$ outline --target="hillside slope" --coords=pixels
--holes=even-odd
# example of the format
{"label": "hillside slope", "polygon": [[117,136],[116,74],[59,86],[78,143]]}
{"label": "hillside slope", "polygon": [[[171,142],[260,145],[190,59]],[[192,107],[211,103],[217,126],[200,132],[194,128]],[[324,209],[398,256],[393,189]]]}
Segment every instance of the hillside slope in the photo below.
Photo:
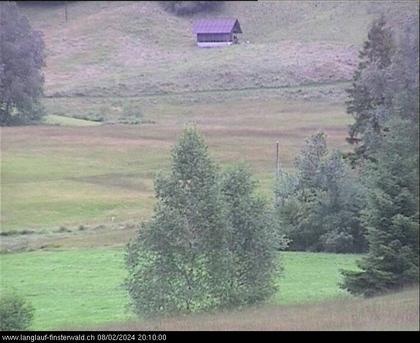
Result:
{"label": "hillside slope", "polygon": [[[69,5],[69,21],[65,24],[63,6],[24,7],[24,10],[36,28],[44,32],[48,55],[46,71],[46,95],[54,97],[61,96],[139,96],[151,94],[246,88],[273,88],[341,81],[350,79],[357,62],[357,52],[366,35],[370,22],[381,13],[392,14],[390,18],[397,22],[418,11],[418,2],[318,1],[274,1],[240,2],[227,2],[218,13],[198,14],[192,17],[179,17],[166,13],[157,2],[74,2]],[[203,16],[212,17],[238,17],[244,32],[241,38],[241,44],[223,49],[198,49],[191,32],[192,20]]]}

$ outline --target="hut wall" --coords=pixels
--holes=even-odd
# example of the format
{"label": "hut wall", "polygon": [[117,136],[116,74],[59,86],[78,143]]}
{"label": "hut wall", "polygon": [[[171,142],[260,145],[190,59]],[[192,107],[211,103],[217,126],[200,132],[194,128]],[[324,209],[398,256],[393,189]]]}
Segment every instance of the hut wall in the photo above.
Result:
{"label": "hut wall", "polygon": [[197,42],[231,42],[233,38],[231,33],[201,33],[197,34]]}

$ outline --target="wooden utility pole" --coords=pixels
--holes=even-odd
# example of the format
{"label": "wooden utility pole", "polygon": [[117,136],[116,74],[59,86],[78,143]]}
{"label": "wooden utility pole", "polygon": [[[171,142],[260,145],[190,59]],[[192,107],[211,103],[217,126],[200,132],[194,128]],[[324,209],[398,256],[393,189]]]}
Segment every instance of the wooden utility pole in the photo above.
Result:
{"label": "wooden utility pole", "polygon": [[279,152],[279,141],[277,141],[276,144],[276,177],[279,178],[280,173],[280,169]]}

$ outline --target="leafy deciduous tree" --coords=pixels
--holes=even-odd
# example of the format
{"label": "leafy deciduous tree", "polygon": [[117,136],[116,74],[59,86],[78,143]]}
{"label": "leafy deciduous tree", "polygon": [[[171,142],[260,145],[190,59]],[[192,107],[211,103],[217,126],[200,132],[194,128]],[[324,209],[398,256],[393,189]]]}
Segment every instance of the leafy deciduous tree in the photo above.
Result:
{"label": "leafy deciduous tree", "polygon": [[40,32],[32,30],[27,18],[19,13],[18,9],[15,3],[9,2],[0,2],[0,125],[10,125],[15,123],[31,121],[39,119],[42,114],[39,99],[42,94],[44,80],[41,69],[45,65],[44,60],[44,43]]}
{"label": "leafy deciduous tree", "polygon": [[272,213],[264,200],[255,194],[256,184],[246,166],[241,165],[230,169],[224,173],[222,181],[222,190],[224,197],[230,235],[229,240],[229,250],[232,255],[234,271],[234,276],[231,283],[230,300],[232,304],[252,304],[264,300],[273,294],[276,290],[275,279],[278,268],[276,258],[278,249],[284,248],[285,244],[276,234]]}
{"label": "leafy deciduous tree", "polygon": [[190,15],[196,13],[208,11],[213,11],[219,9],[223,5],[223,1],[160,1],[161,5],[165,10],[180,16],[186,15]]}
{"label": "leafy deciduous tree", "polygon": [[253,303],[266,299],[275,290],[274,279],[276,269],[275,232],[266,203],[254,195],[254,185],[246,171],[240,168],[227,172],[222,179],[217,168],[210,158],[203,139],[194,128],[187,128],[172,150],[172,166],[170,174],[166,176],[161,175],[156,179],[155,186],[158,202],[151,222],[142,226],[136,239],[129,244],[126,259],[129,275],[126,284],[136,312],[142,315],[152,315],[179,312],[188,312]]}
{"label": "leafy deciduous tree", "polygon": [[148,225],[143,225],[136,240],[129,245],[127,260],[130,276],[127,283],[136,311],[143,314],[150,314],[178,312],[188,312],[210,308],[220,305],[226,296],[226,283],[230,278],[231,264],[227,240],[228,233],[223,211],[217,176],[217,170],[210,158],[202,137],[193,129],[189,127],[178,141],[172,152],[172,166],[170,175],[166,177],[161,175],[156,179],[155,186],[158,201],[153,218]]}
{"label": "leafy deciduous tree", "polygon": [[295,250],[304,250],[342,252],[358,252],[366,250],[366,242],[360,220],[360,213],[364,203],[363,192],[360,185],[354,179],[351,172],[339,152],[329,153],[327,147],[324,133],[318,133],[308,139],[305,146],[295,162],[296,175],[292,176],[282,172],[277,184],[276,193],[276,206],[280,229],[291,241],[290,247]]}

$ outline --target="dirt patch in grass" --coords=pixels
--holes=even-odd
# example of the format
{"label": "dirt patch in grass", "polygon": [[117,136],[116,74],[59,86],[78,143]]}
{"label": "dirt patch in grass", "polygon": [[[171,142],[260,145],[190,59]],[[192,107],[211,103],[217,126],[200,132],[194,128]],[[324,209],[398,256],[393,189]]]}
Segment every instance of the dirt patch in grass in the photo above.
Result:
{"label": "dirt patch in grass", "polygon": [[121,247],[126,245],[130,239],[134,238],[137,231],[139,223],[125,223],[120,224],[96,225],[85,225],[81,231],[78,227],[73,227],[72,229],[66,228],[66,230],[60,229],[53,231],[36,232],[35,234],[22,236],[12,235],[2,236],[0,247],[0,254],[6,254],[42,250],[60,250],[73,248]]}

